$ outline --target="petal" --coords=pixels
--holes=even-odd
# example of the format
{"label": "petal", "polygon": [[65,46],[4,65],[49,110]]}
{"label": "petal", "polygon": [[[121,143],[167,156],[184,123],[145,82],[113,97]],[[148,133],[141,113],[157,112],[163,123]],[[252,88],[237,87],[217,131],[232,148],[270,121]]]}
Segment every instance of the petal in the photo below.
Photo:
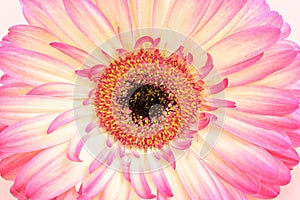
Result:
{"label": "petal", "polygon": [[239,120],[238,116],[231,115],[227,115],[227,113],[223,123],[222,121],[216,123],[221,127],[222,127],[226,130],[239,137],[245,140],[271,150],[285,150],[290,148],[291,147],[291,143],[290,139],[285,133],[272,130],[268,130],[254,126],[243,121]]}
{"label": "petal", "polygon": [[291,113],[298,109],[299,105],[298,100],[290,93],[283,90],[269,87],[257,86],[243,86],[241,87],[228,88],[226,91],[226,97],[232,101],[236,102],[236,110],[245,112],[253,114],[270,115],[282,115]]}
{"label": "petal", "polygon": [[97,65],[101,63],[101,60],[98,59],[91,54],[83,50],[67,44],[57,42],[53,42],[49,44],[58,50],[74,59],[81,63],[81,67],[85,67],[83,65],[88,66],[86,67],[91,67],[95,65]]}
{"label": "petal", "polygon": [[254,196],[258,198],[268,199],[272,199],[278,196],[280,192],[280,186],[276,185],[262,183],[259,193],[255,195]]}
{"label": "petal", "polygon": [[[261,1],[257,3],[257,0],[247,0],[244,5],[238,13],[232,18],[230,22],[220,30],[217,34],[204,44],[204,46],[209,47],[223,38],[240,31],[254,27],[263,26],[271,26],[275,27],[279,29],[281,28],[282,20],[277,23],[279,21],[271,22],[267,23],[268,18],[263,16],[270,14],[270,10],[268,6],[261,6],[265,8],[266,9],[260,10],[258,8],[255,12],[250,15],[248,14],[252,12],[253,12],[251,7],[255,5],[260,4],[266,5],[266,3]],[[256,22],[251,24],[247,26],[244,25],[244,20],[248,20],[245,16],[248,16],[248,19],[257,16],[258,14],[260,17]]]}
{"label": "petal", "polygon": [[36,52],[15,48],[0,48],[0,69],[10,76],[14,77],[23,81],[30,84],[41,84],[49,82],[63,82],[72,83],[76,81],[76,76],[72,67],[58,60],[46,55],[41,54]]}
{"label": "petal", "polygon": [[155,0],[142,1],[136,0],[129,0],[129,6],[131,17],[132,24],[134,29],[139,28],[150,28],[152,25],[153,8]]}
{"label": "petal", "polygon": [[2,159],[0,162],[0,173],[3,178],[7,180],[14,180],[14,177],[15,179],[17,173],[23,168],[26,163],[30,161],[33,157],[39,153],[40,152],[29,152],[27,153],[22,153],[13,155],[7,158]]}
{"label": "petal", "polygon": [[[283,21],[282,17],[276,12],[267,10],[266,9],[264,13],[260,13],[260,15],[254,17],[253,15],[250,19],[248,18],[246,22],[241,22],[241,23],[238,28],[238,30],[240,30],[255,26],[275,26],[273,27],[281,28]],[[247,17],[243,18],[246,19],[246,18]],[[260,11],[256,12],[257,13]]]}
{"label": "petal", "polygon": [[41,152],[28,162],[27,163],[20,171],[15,179],[13,187],[15,191],[17,191],[21,193],[25,192],[26,185],[27,185],[33,175],[37,172],[44,167],[48,165],[52,162],[56,160],[56,158],[62,154],[63,154],[67,147],[67,143],[65,143],[52,148],[50,148]]}
{"label": "petal", "polygon": [[70,0],[63,0],[64,5],[68,14],[74,23],[78,28],[83,33],[95,44],[98,46],[100,45],[109,38],[115,35],[115,31],[113,27],[107,18],[92,2],[88,1],[80,0],[76,1]]}
{"label": "petal", "polygon": [[9,84],[15,83],[16,82],[20,82],[20,81],[14,78],[13,78],[6,74],[3,74],[3,76],[1,76],[0,81],[0,83],[4,85]]}
{"label": "petal", "polygon": [[[68,15],[66,9],[62,0],[55,1],[49,0],[44,0],[42,4],[41,2],[41,7],[46,14],[47,14],[49,19],[69,38],[75,44],[81,48],[86,50],[89,51],[93,51],[96,47],[74,24]],[[71,44],[73,43],[69,43],[67,44]]]}
{"label": "petal", "polygon": [[73,199],[77,199],[78,195],[78,193],[75,188],[74,186],[73,188],[72,188],[58,196],[58,197],[55,198],[55,200],[60,200]]}
{"label": "petal", "polygon": [[32,95],[47,96],[64,98],[73,99],[83,99],[87,98],[90,89],[89,87],[77,86],[73,84],[67,83],[55,82],[51,82],[53,83],[48,83],[40,85],[34,88],[27,93],[27,95]]}
{"label": "petal", "polygon": [[[118,172],[114,174],[114,175],[110,182],[105,189],[102,194],[98,195],[100,196],[104,199],[114,199],[127,200],[131,198],[129,198],[130,188],[130,183],[124,179],[124,178],[121,173]],[[118,188],[118,192],[115,192],[115,189]]]}
{"label": "petal", "polygon": [[[48,165],[45,165],[33,174],[26,186],[25,193],[28,198],[33,199],[44,199],[42,198],[50,199],[55,197],[65,192],[79,183],[86,175],[88,162],[84,162],[80,163],[76,162],[72,162],[67,159],[64,153],[58,155],[55,159],[48,163],[44,159],[43,162]],[[45,173],[45,171],[51,171],[51,173]]]}
{"label": "petal", "polygon": [[298,131],[292,131],[287,133],[291,140],[293,146],[295,147],[299,147],[300,145],[300,132]]}
{"label": "petal", "polygon": [[171,187],[167,178],[164,171],[158,162],[158,160],[157,159],[153,157],[149,157],[148,161],[150,173],[151,177],[157,188],[164,196],[169,197],[173,197],[173,195]]}
{"label": "petal", "polygon": [[235,0],[221,1],[215,0],[217,1],[211,1],[211,4],[207,11],[207,12],[201,21],[192,37],[197,42],[202,45],[222,30],[237,14],[245,5],[247,1],[245,0]]}
{"label": "petal", "polygon": [[[194,153],[189,153],[188,156],[186,155],[177,161],[177,168],[178,174],[191,200],[192,199],[196,199],[203,196],[208,199],[222,199],[222,189],[226,189],[220,185],[220,187],[217,179],[211,174],[202,161],[194,157]],[[201,179],[196,178],[194,177],[201,177]],[[226,196],[223,197],[226,199]]]}
{"label": "petal", "polygon": [[274,131],[282,132],[283,131],[291,131],[296,130],[300,128],[300,121],[299,114],[297,111],[291,114],[284,117],[280,116],[271,116],[259,115],[242,112],[232,110],[228,110],[225,115],[230,117],[228,118],[232,118],[248,124],[252,126],[269,130]]}
{"label": "petal", "polygon": [[282,162],[288,167],[291,169],[299,163],[300,158],[296,150],[292,149],[287,149],[289,150],[279,151],[270,151],[271,154],[277,158]]}
{"label": "petal", "polygon": [[230,80],[230,87],[235,86],[244,85],[263,79],[274,72],[275,72],[284,68],[293,62],[297,54],[293,47],[289,46],[290,47],[285,47],[285,44],[276,44],[266,51],[264,53],[263,57],[257,62],[253,65],[247,68],[236,73],[232,74],[226,77]]}
{"label": "petal", "polygon": [[[69,140],[73,137],[76,132],[76,127],[74,127],[74,124],[62,128],[58,130],[52,134],[47,134],[47,129],[51,122],[58,114],[48,114],[24,120],[10,126],[0,133],[0,147],[1,151],[6,151],[18,153],[19,152],[25,152],[34,151],[54,146]],[[38,121],[40,123],[35,123]]]}
{"label": "petal", "polygon": [[136,193],[140,198],[149,199],[156,197],[152,192],[145,175],[144,170],[144,165],[142,159],[137,158],[136,161],[132,161],[130,167],[130,180],[133,188]]}
{"label": "petal", "polygon": [[231,74],[233,74],[242,70],[251,66],[257,62],[262,58],[263,54],[263,53],[247,60],[234,65],[229,65],[231,66],[224,67],[221,69],[220,70],[220,76],[225,77],[226,77]]}
{"label": "petal", "polygon": [[77,120],[89,117],[92,118],[94,115],[93,111],[93,107],[89,106],[83,106],[68,110],[62,113],[54,119],[50,125],[48,126],[47,133],[51,133],[56,130],[62,126],[63,126]]}
{"label": "petal", "polygon": [[296,57],[292,63],[288,66],[284,68],[269,75],[269,76],[262,80],[256,82],[255,84],[266,85],[266,86],[277,87],[284,87],[294,83],[298,81],[299,80],[300,72],[300,54],[298,49],[298,53]]}
{"label": "petal", "polygon": [[63,41],[69,44],[71,44],[75,45],[73,41],[64,33],[60,27],[59,28],[44,9],[39,1],[35,0],[21,0],[20,3],[21,3],[23,8],[23,12],[30,24],[36,26],[45,28],[48,31],[57,37],[61,41]]}
{"label": "petal", "polygon": [[185,188],[183,184],[184,184],[181,180],[178,174],[178,171],[173,168],[174,167],[168,166],[170,167],[166,167],[163,169],[168,180],[171,185],[173,193],[174,193],[174,197],[178,198],[179,199],[188,199],[190,198],[188,194],[188,192]]}
{"label": "petal", "polygon": [[[231,185],[240,190],[243,192],[250,194],[254,194],[258,192],[260,188],[260,180],[257,178],[247,174],[233,166],[230,162],[228,162],[220,156],[213,150],[204,158],[210,163],[210,165],[212,168],[220,177],[221,178]],[[193,150],[199,154],[204,149],[202,148],[207,148],[206,143],[202,143],[205,142],[201,140],[193,145]],[[198,159],[202,159],[200,157],[200,155]]]}
{"label": "petal", "polygon": [[208,51],[212,56],[215,64],[218,68],[222,69],[222,67],[239,63],[249,59],[260,54],[273,44],[279,39],[280,34],[280,30],[276,28],[272,27],[257,27],[248,29],[235,33],[225,38],[218,42],[208,49]]}
{"label": "petal", "polygon": [[226,78],[224,79],[219,83],[215,85],[209,87],[208,89],[210,94],[216,94],[224,90],[228,85],[228,79]]}
{"label": "petal", "polygon": [[271,180],[269,181],[275,180],[279,173],[276,162],[272,156],[263,148],[250,143],[238,138],[234,136],[230,133],[223,131],[223,132],[214,148],[215,151],[225,160],[243,172],[255,177],[266,180]]}
{"label": "petal", "polygon": [[118,28],[120,32],[131,31],[132,27],[131,17],[130,14],[128,0],[112,0],[108,1],[102,0],[97,0],[97,4],[99,8],[109,20],[116,31]]}
{"label": "petal", "polygon": [[178,31],[179,32],[185,35],[189,35],[195,29],[206,12],[210,3],[210,1],[204,0],[175,0],[175,1],[170,10],[169,9],[169,14],[167,18],[166,25],[166,26],[172,30]]}
{"label": "petal", "polygon": [[15,83],[6,84],[2,86],[0,86],[0,96],[15,96],[24,95],[33,87],[29,85],[24,83],[18,82],[13,82]]}
{"label": "petal", "polygon": [[33,26],[25,25],[18,25],[10,28],[9,31],[10,31],[6,38],[14,47],[23,48],[21,49],[26,49],[37,52],[47,55],[50,55],[55,58],[59,60],[63,60],[71,66],[77,68],[81,66],[81,64],[72,59],[65,55],[57,51],[49,46],[49,43],[57,41],[59,41],[59,39],[46,30],[42,28]]}
{"label": "petal", "polygon": [[95,171],[95,172],[85,179],[81,186],[80,191],[80,196],[78,199],[80,200],[89,199],[95,196],[104,190],[109,184],[115,173],[117,173],[116,171],[107,167],[103,165],[102,166]]}
{"label": "petal", "polygon": [[168,15],[172,5],[174,1],[175,0],[165,0],[163,1],[157,0],[154,1],[153,9],[153,13],[152,26],[155,28],[159,28],[163,27]]}
{"label": "petal", "polygon": [[29,95],[24,96],[20,96],[12,97],[6,96],[0,98],[0,121],[6,124],[10,124],[19,122],[21,120],[40,115],[59,112],[72,108],[72,101],[67,100],[59,98]]}

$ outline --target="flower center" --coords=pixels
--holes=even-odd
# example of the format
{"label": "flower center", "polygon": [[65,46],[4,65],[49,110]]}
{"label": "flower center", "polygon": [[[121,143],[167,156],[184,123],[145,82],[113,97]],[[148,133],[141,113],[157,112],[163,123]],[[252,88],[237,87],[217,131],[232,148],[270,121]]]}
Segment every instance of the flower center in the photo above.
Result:
{"label": "flower center", "polygon": [[153,118],[161,116],[163,111],[169,112],[173,111],[177,103],[173,94],[169,91],[163,86],[159,86],[147,84],[138,88],[131,96],[129,100],[129,108],[132,112],[130,114],[134,122],[139,126],[144,126],[150,124]]}
{"label": "flower center", "polygon": [[142,149],[146,150],[153,149],[159,149],[181,135],[189,131],[199,118],[200,93],[203,89],[201,81],[195,81],[194,77],[189,73],[191,70],[186,58],[178,55],[175,53],[165,56],[165,52],[160,52],[160,50],[151,48],[136,50],[126,55],[111,63],[102,74],[97,84],[95,96],[96,113],[99,120],[99,126],[104,128],[109,135],[113,136],[115,141],[128,148]]}

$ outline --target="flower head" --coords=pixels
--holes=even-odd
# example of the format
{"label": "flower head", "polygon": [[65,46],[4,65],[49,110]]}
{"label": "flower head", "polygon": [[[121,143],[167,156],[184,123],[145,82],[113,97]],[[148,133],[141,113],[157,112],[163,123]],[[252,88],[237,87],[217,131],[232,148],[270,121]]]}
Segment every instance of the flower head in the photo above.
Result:
{"label": "flower head", "polygon": [[17,199],[155,199],[247,199],[274,198],[279,194],[280,186],[288,184],[291,177],[290,172],[300,159],[294,148],[300,146],[299,78],[300,74],[300,49],[298,45],[286,39],[291,31],[288,25],[277,12],[271,11],[264,0],[217,0],[213,1],[199,0],[77,0],[21,0],[24,15],[30,25],[15,25],[0,43],[0,68],[4,73],[0,81],[0,173],[3,178],[13,181],[11,192]]}

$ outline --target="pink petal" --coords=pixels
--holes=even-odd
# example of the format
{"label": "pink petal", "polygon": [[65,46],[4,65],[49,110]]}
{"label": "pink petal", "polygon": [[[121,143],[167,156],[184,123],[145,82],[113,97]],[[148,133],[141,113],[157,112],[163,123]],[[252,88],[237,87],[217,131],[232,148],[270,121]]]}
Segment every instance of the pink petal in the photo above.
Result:
{"label": "pink petal", "polygon": [[[0,82],[0,83],[5,85],[10,84],[12,84],[16,82],[21,82],[17,80],[18,79],[13,78],[6,74],[5,73],[2,77],[1,75]],[[28,85],[30,85],[29,83]]]}
{"label": "pink petal", "polygon": [[164,171],[156,159],[152,157],[148,159],[149,168],[151,177],[158,190],[161,193],[165,196],[169,197],[173,197],[173,195],[171,187],[167,178]]}
{"label": "pink petal", "polygon": [[150,43],[152,47],[153,47],[157,46],[160,41],[160,38],[154,39],[152,37],[148,36],[143,36],[141,37],[137,40],[135,44],[134,49],[138,49],[142,47],[144,47],[142,46],[146,43]]}
{"label": "pink petal", "polygon": [[[214,171],[218,174],[218,176],[228,183],[233,186],[237,189],[243,192],[250,194],[254,194],[258,192],[260,187],[260,180],[256,177],[247,174],[235,167],[229,162],[228,162],[219,155],[213,150],[204,158],[210,163],[210,165]],[[201,159],[199,154],[202,150],[203,152],[203,148],[211,149],[212,147],[208,146],[208,144],[203,141],[199,141],[199,143],[194,143],[193,148],[194,152],[199,155],[198,159]]]}
{"label": "pink petal", "polygon": [[22,153],[13,155],[0,161],[0,173],[3,178],[7,180],[15,180],[13,179],[17,176],[16,175],[24,166],[30,160],[36,155],[40,152],[29,152],[27,153]]}
{"label": "pink petal", "polygon": [[[249,0],[245,2],[244,2],[240,5],[239,6],[240,10],[236,13],[232,13],[233,15],[229,15],[229,19],[231,20],[222,27],[220,27],[219,31],[215,32],[212,33],[215,33],[208,36],[207,35],[208,38],[203,45],[206,48],[212,45],[217,42],[223,38],[240,31],[244,29],[239,28],[245,18],[250,18],[254,15],[255,17],[257,13],[261,13],[264,14],[269,12],[269,10],[259,11],[261,10],[256,9],[254,14],[253,12],[249,17],[249,13],[251,9],[251,6],[259,4],[261,4],[261,2],[256,2],[256,0]],[[219,10],[221,10],[229,4],[232,3],[224,2],[223,3],[223,7],[219,8]],[[228,10],[226,14],[230,14],[231,10],[236,11],[234,9],[233,7],[229,12]],[[222,19],[221,18],[221,23],[226,20]],[[246,29],[251,27],[253,26],[248,26],[250,27],[243,27]],[[202,39],[206,39],[205,37],[203,38],[199,38],[202,42]],[[218,15],[220,11],[216,12],[217,17]],[[215,21],[215,18],[210,19]],[[256,25],[256,27],[259,26],[263,26],[261,25]],[[215,24],[209,24],[213,26]],[[214,28],[211,29],[214,30]],[[230,16],[232,17],[231,19]],[[255,22],[254,25],[255,27]]]}
{"label": "pink petal", "polygon": [[132,25],[129,8],[128,1],[129,0],[112,0],[108,1],[102,0],[96,0],[97,4],[99,8],[104,14],[108,18],[115,30],[120,29],[120,32],[131,31],[132,29]]}
{"label": "pink petal", "polygon": [[263,55],[263,53],[247,60],[234,65],[228,66],[221,69],[220,70],[220,76],[222,76],[224,77],[229,75],[240,71],[251,66],[261,59]]}
{"label": "pink petal", "polygon": [[100,168],[87,178],[84,181],[81,186],[80,190],[81,194],[79,198],[77,199],[82,200],[89,199],[95,196],[104,190],[109,184],[111,180],[116,172],[115,170],[107,168],[106,166],[103,166]]}
{"label": "pink petal", "polygon": [[31,51],[22,49],[14,48],[0,48],[0,69],[10,76],[21,80],[26,83],[33,84],[37,85],[49,82],[64,82],[71,83],[75,82],[76,78],[74,71],[72,67],[58,60],[46,55]]}
{"label": "pink petal", "polygon": [[285,22],[283,22],[281,29],[282,34],[282,38],[287,38],[289,36],[291,32],[291,28],[289,24]]}
{"label": "pink petal", "polygon": [[293,146],[295,147],[299,147],[300,145],[300,132],[298,131],[291,131],[286,134],[290,137],[290,138]]}
{"label": "pink petal", "polygon": [[210,6],[207,11],[197,28],[194,34],[193,34],[192,38],[199,42],[197,43],[203,44],[220,32],[237,14],[245,5],[248,2],[245,0],[229,0],[225,2],[218,0],[214,0],[216,1],[211,1]]}
{"label": "pink petal", "polygon": [[88,51],[92,51],[97,47],[76,27],[68,15],[66,9],[62,0],[56,1],[48,0],[44,0],[42,4],[41,2],[41,7],[46,14],[47,14],[49,19],[73,42],[71,43],[67,43],[72,45],[73,43],[79,46],[79,47]]}
{"label": "pink petal", "polygon": [[73,108],[72,101],[64,99],[52,97],[39,96],[29,95],[24,96],[18,96],[12,97],[6,96],[0,98],[0,122],[7,125],[19,122],[21,120],[45,114],[60,112],[62,112],[67,109]]}
{"label": "pink petal", "polygon": [[[225,66],[232,65],[242,62],[258,55],[265,51],[269,47],[276,42],[279,38],[280,34],[280,30],[276,28],[270,27],[256,27],[254,28],[250,28],[233,34],[225,38],[218,42],[208,49],[208,51],[212,56],[214,60],[214,64],[220,69]],[[244,45],[239,45],[242,43]]]}
{"label": "pink petal", "polygon": [[85,34],[92,42],[98,46],[100,45],[109,38],[115,35],[115,31],[112,25],[107,18],[92,2],[88,1],[81,0],[77,1],[67,0],[63,0],[64,5],[68,14],[73,22],[78,28],[81,32]]}
{"label": "pink petal", "polygon": [[37,52],[48,55],[50,55],[55,58],[59,60],[63,60],[71,66],[75,68],[77,68],[81,67],[81,63],[80,63],[69,57],[57,51],[49,46],[49,43],[57,41],[59,41],[59,39],[46,30],[42,28],[33,26],[23,25],[16,25],[18,26],[14,26],[9,29],[10,31],[6,38],[14,47],[31,50]]}
{"label": "pink petal", "polygon": [[34,26],[26,25],[18,25],[10,28],[9,31],[10,31],[6,38],[13,46],[31,50],[41,52],[48,50],[47,47],[49,48],[48,44],[51,42],[59,40],[57,38],[46,30],[42,28]]}
{"label": "pink petal", "polygon": [[233,101],[219,99],[215,99],[213,98],[211,99],[205,99],[205,102],[203,102],[203,106],[204,105],[211,107],[220,108],[218,107],[234,108],[236,107],[236,103]]}
{"label": "pink petal", "polygon": [[218,143],[214,146],[214,150],[225,160],[240,170],[252,176],[257,177],[261,179],[273,181],[279,174],[276,162],[272,156],[263,148],[250,143],[236,137],[230,133],[224,131],[219,139]]}
{"label": "pink petal", "polygon": [[227,76],[230,81],[230,87],[235,86],[244,85],[263,79],[274,72],[275,72],[284,68],[293,62],[297,54],[297,52],[291,46],[287,47],[284,47],[285,44],[281,45],[282,44],[278,44],[273,46],[265,52],[263,57],[257,62],[253,65],[238,72]]}
{"label": "pink petal", "polygon": [[261,187],[259,193],[255,195],[254,196],[258,198],[268,199],[272,199],[278,196],[280,192],[280,186],[276,185],[269,184],[263,183],[262,182]]}
{"label": "pink petal", "polygon": [[15,96],[24,95],[33,87],[24,83],[18,82],[13,82],[15,83],[6,84],[2,86],[0,86],[0,96]]}
{"label": "pink petal", "polygon": [[4,159],[12,156],[16,154],[15,153],[3,152],[0,151],[0,159]]}
{"label": "pink petal", "polygon": [[[95,65],[97,65],[102,62],[101,61],[92,55],[85,51],[79,48],[72,46],[68,44],[57,42],[54,42],[50,43],[50,47],[51,46],[65,54],[76,60],[81,63],[81,65],[84,65],[88,67],[91,67]],[[84,66],[80,66],[82,67]]]}
{"label": "pink petal", "polygon": [[201,78],[205,78],[213,69],[214,67],[212,58],[210,54],[207,54],[207,59],[206,64],[202,67],[196,70],[199,72],[199,73],[201,77]]}
{"label": "pink petal", "polygon": [[144,170],[143,162],[141,160],[136,161],[138,166],[132,166],[135,164],[131,163],[130,168],[130,180],[133,188],[136,193],[140,198],[149,199],[156,197],[152,192],[145,175]]}
{"label": "pink petal", "polygon": [[[187,157],[186,155],[177,161],[178,165],[177,166],[177,171],[180,178],[186,191],[191,199],[196,199],[199,197],[204,196],[208,199],[222,199],[222,195],[223,191],[221,190],[226,190],[217,179],[218,178],[212,175],[206,167],[204,162],[200,160],[196,157],[194,157],[194,153],[189,152]],[[196,177],[201,177],[201,179],[195,178]],[[223,197],[226,198],[227,195]]]}
{"label": "pink petal", "polygon": [[[0,147],[1,151],[16,152],[14,153],[34,151],[54,146],[62,143],[69,140],[73,137],[76,132],[76,127],[74,127],[74,124],[62,128],[58,130],[54,133],[50,135],[47,134],[47,129],[52,120],[58,115],[56,114],[48,114],[24,120],[10,126],[0,133]],[[35,123],[38,121],[40,123]]]}
{"label": "pink petal", "polygon": [[[190,33],[194,31],[194,30],[202,19],[206,12],[210,3],[210,1],[204,0],[176,0],[169,11],[169,15],[167,16],[166,25],[166,26],[172,30],[178,31],[179,32],[185,35],[189,35]],[[156,12],[160,12],[157,9]]]}
{"label": "pink petal", "polygon": [[67,147],[67,143],[65,143],[52,148],[50,148],[41,152],[28,162],[27,163],[20,171],[15,179],[14,184],[13,186],[15,190],[21,193],[24,193],[25,191],[26,186],[34,174],[38,172],[41,169],[56,160],[56,158],[63,154],[64,154],[65,151]]}
{"label": "pink petal", "polygon": [[262,178],[262,181],[264,181],[269,184],[276,185],[287,185],[291,180],[291,174],[290,170],[283,162],[278,159],[275,160],[278,162],[276,162],[279,174],[278,175],[275,180],[263,180]]}
{"label": "pink petal", "polygon": [[76,199],[78,197],[78,193],[75,188],[75,187],[72,188],[60,195],[53,200],[61,200],[72,199]]}
{"label": "pink petal", "polygon": [[[44,199],[42,198],[50,199],[55,197],[65,192],[80,182],[86,175],[86,169],[88,163],[84,162],[83,163],[73,162],[69,161],[66,157],[64,153],[63,153],[56,156],[55,159],[52,159],[51,162],[47,162],[47,159],[42,161],[47,165],[45,165],[33,174],[26,186],[25,193],[28,198],[33,199]],[[51,171],[51,173],[45,173],[45,171]],[[41,157],[38,161],[41,162]],[[48,151],[46,154],[49,155]]]}
{"label": "pink petal", "polygon": [[175,0],[166,0],[162,1],[158,0],[155,0],[153,6],[152,24],[152,26],[156,28],[160,28],[164,26],[165,21],[169,13],[169,11],[174,1]]}
{"label": "pink petal", "polygon": [[55,82],[51,82],[53,83],[48,83],[40,85],[34,88],[27,93],[27,95],[36,95],[43,96],[60,97],[72,99],[80,99],[87,98],[90,88],[88,87],[80,87],[73,84],[67,83]]}
{"label": "pink petal", "polygon": [[286,131],[291,131],[296,130],[300,128],[300,122],[299,113],[295,112],[289,115],[284,117],[278,116],[271,116],[259,115],[242,112],[231,110],[227,110],[229,111],[225,114],[230,117],[240,121],[248,124],[252,126],[269,130],[274,131],[274,130],[279,132]]}
{"label": "pink petal", "polygon": [[153,12],[154,0],[142,1],[130,0],[128,6],[129,4],[129,11],[131,16],[131,20],[133,29],[142,28],[148,28],[152,26],[152,20]]}
{"label": "pink petal", "polygon": [[[243,17],[248,20],[245,22],[241,22],[241,24],[239,25],[237,30],[234,31],[236,31],[245,29],[250,27],[257,26],[271,26],[279,28],[281,28],[283,21],[282,17],[276,12],[267,10],[263,11],[265,12],[258,13],[261,11],[255,11],[252,16],[250,15],[248,19],[247,19],[247,17]],[[259,14],[259,15],[256,14],[260,13]]]}
{"label": "pink petal", "polygon": [[271,154],[277,158],[282,162],[288,167],[291,169],[299,163],[300,158],[296,150],[292,149],[287,149],[289,150],[279,151],[270,151]]}
{"label": "pink petal", "polygon": [[72,138],[68,147],[67,154],[68,159],[72,161],[78,162],[82,162],[82,161],[79,157],[82,149],[87,139],[87,137],[81,137],[77,135],[76,136]]}
{"label": "pink petal", "polygon": [[63,126],[77,120],[88,117],[93,116],[93,109],[89,106],[82,106],[74,109],[70,109],[70,110],[64,112],[55,118],[49,126],[47,130],[48,135],[50,133],[51,133],[56,130],[62,126]]}
{"label": "pink petal", "polygon": [[298,109],[299,105],[298,100],[291,94],[283,90],[269,87],[259,86],[243,86],[241,87],[228,88],[226,93],[226,97],[231,100],[235,102],[237,107],[236,110],[254,114],[269,115],[282,115],[291,113]]}
{"label": "pink petal", "polygon": [[91,164],[89,168],[89,172],[90,174],[97,170],[99,167],[104,166],[110,166],[114,160],[114,159],[116,156],[116,151],[115,149],[111,149],[106,146],[101,145],[100,151],[97,156]]}
{"label": "pink petal", "polygon": [[216,94],[224,90],[228,85],[228,79],[226,78],[224,79],[219,83],[215,85],[209,87],[209,89],[208,89],[210,94]]}
{"label": "pink petal", "polygon": [[268,130],[251,125],[245,122],[239,120],[237,115],[236,117],[229,115],[225,117],[224,122],[220,122],[219,125],[221,127],[235,135],[245,140],[271,150],[285,150],[290,148],[291,147],[291,143],[290,139],[285,133],[272,130]]}
{"label": "pink petal", "polygon": [[57,37],[61,41],[63,41],[69,44],[73,44],[74,46],[74,43],[63,31],[60,27],[58,27],[45,10],[40,2],[36,0],[21,0],[22,8],[23,6],[23,11],[26,17],[30,24],[40,27],[42,27]]}
{"label": "pink petal", "polygon": [[242,192],[229,184],[228,184],[225,182],[223,182],[223,183],[227,189],[230,193],[232,197],[233,200],[237,200],[235,199],[242,200],[251,200],[246,198],[246,194],[243,192]]}
{"label": "pink petal", "polygon": [[294,61],[288,66],[284,68],[269,75],[269,76],[262,80],[257,82],[256,84],[260,84],[269,86],[274,87],[284,87],[294,83],[298,81],[299,80],[300,72],[300,54],[299,51]]}
{"label": "pink petal", "polygon": [[[130,183],[123,178],[125,177],[122,177],[122,173],[117,173],[119,172],[115,173],[110,182],[99,196],[104,199],[117,199],[121,197],[125,199],[130,199],[129,195],[130,191]],[[116,188],[118,188],[118,192],[115,192]]]}

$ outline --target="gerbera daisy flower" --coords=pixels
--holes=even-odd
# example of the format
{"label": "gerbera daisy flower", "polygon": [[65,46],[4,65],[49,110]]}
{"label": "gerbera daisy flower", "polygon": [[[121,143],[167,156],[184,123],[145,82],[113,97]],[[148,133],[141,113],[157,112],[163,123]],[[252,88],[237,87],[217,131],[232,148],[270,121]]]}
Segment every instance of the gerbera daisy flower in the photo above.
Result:
{"label": "gerbera daisy flower", "polygon": [[21,0],[24,15],[29,25],[15,25],[0,43],[0,68],[4,73],[0,81],[0,172],[2,177],[13,182],[11,193],[20,200],[73,199],[85,200],[97,199],[272,199],[280,193],[280,186],[288,184],[291,178],[290,171],[299,163],[299,156],[295,150],[300,144],[300,116],[299,103],[300,49],[298,45],[286,39],[290,32],[290,27],[277,12],[271,11],[265,0],[144,0]]}

